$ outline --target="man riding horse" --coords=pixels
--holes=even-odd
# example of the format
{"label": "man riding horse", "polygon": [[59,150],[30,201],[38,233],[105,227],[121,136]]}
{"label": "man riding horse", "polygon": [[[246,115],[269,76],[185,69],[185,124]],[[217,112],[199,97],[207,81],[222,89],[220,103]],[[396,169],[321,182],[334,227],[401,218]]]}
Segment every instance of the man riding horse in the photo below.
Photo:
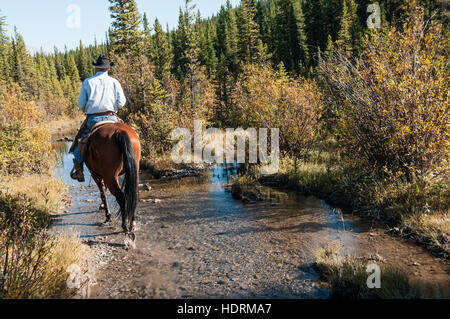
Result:
{"label": "man riding horse", "polygon": [[[74,155],[74,166],[70,177],[84,183],[83,162],[85,163],[98,187],[100,192],[102,203],[99,210],[105,212],[107,223],[111,220],[106,193],[107,188],[119,203],[122,220],[122,227],[127,236],[125,241],[133,246],[135,241],[134,226],[135,214],[138,198],[139,163],[141,154],[141,148],[139,137],[133,128],[123,123],[116,115],[118,109],[124,106],[126,101],[122,88],[119,82],[108,75],[108,72],[113,65],[106,57],[101,55],[93,64],[96,68],[97,74],[84,81],[82,87],[78,102],[80,107],[87,116],[77,135],[71,149]],[[123,176],[123,182],[119,184],[119,176]]]}
{"label": "man riding horse", "polygon": [[108,72],[114,64],[109,62],[105,56],[100,55],[96,62],[92,62],[96,69],[96,75],[86,79],[83,83],[78,101],[79,108],[87,115],[87,117],[80,129],[71,150],[74,156],[74,167],[71,173],[71,178],[80,182],[84,182],[83,163],[84,160],[79,148],[78,140],[86,136],[98,122],[112,122],[117,123],[119,120],[116,114],[118,109],[125,106],[126,100],[124,93],[120,84],[117,80],[109,76]]}

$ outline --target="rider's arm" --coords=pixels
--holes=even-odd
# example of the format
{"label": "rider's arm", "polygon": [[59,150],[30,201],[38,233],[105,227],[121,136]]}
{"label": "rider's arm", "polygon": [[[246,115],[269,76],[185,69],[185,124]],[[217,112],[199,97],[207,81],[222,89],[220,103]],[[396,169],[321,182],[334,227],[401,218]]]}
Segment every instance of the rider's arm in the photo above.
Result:
{"label": "rider's arm", "polygon": [[124,107],[126,103],[126,98],[124,94],[123,90],[119,82],[117,80],[116,85],[116,107],[119,108]]}
{"label": "rider's arm", "polygon": [[80,108],[83,112],[85,112],[85,108],[88,101],[87,83],[88,82],[84,81],[82,86],[80,94],[78,100],[78,104]]}

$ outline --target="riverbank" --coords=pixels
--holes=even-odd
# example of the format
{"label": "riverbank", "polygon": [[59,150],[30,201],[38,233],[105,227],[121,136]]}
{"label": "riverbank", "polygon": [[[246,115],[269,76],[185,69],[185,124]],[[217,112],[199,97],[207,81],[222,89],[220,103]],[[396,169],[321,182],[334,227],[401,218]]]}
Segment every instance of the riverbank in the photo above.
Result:
{"label": "riverbank", "polygon": [[64,138],[66,134],[76,132],[81,125],[85,118],[85,115],[80,114],[73,117],[63,117],[59,119],[50,121],[47,126],[49,129],[52,136],[56,136],[56,135],[60,138]]}
{"label": "riverbank", "polygon": [[79,118],[75,119],[64,118],[46,123],[40,121],[26,125],[21,122],[4,123],[1,147],[0,166],[3,173],[0,177],[0,273],[7,275],[0,279],[0,298],[16,299],[29,298],[72,298],[77,291],[68,286],[67,282],[69,266],[78,265],[81,272],[85,271],[85,258],[86,248],[78,237],[71,233],[57,234],[50,231],[49,225],[53,216],[59,214],[70,202],[67,185],[53,173],[52,169],[57,157],[51,145],[52,136],[72,129],[75,125],[79,125]]}
{"label": "riverbank", "polygon": [[243,197],[245,202],[260,199],[257,189],[258,186],[268,186],[280,189],[291,189],[305,196],[312,195],[323,200],[331,205],[339,207],[375,221],[387,228],[389,232],[403,238],[407,238],[424,247],[433,254],[442,259],[445,263],[449,263],[450,253],[450,217],[448,211],[440,212],[430,212],[426,214],[413,213],[409,214],[404,212],[407,208],[403,207],[400,208],[386,205],[377,205],[367,201],[367,194],[362,194],[363,189],[357,189],[359,185],[353,181],[351,183],[343,180],[342,173],[332,169],[325,163],[297,163],[295,168],[285,165],[277,174],[261,176],[256,167],[233,182],[232,190],[237,198]]}

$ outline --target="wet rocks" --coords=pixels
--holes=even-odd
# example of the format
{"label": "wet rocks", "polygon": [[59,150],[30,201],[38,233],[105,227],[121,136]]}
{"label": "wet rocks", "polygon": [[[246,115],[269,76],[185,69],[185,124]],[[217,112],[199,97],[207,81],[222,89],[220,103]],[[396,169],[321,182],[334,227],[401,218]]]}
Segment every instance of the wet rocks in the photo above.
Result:
{"label": "wet rocks", "polygon": [[167,180],[173,180],[180,179],[188,177],[198,177],[203,176],[207,168],[206,164],[195,164],[195,165],[184,167],[180,169],[169,169],[153,171],[152,174],[156,179]]}
{"label": "wet rocks", "polygon": [[156,203],[154,204],[160,203],[163,201],[159,199],[141,199],[140,202],[145,203]]}
{"label": "wet rocks", "polygon": [[59,142],[73,142],[73,138],[67,137],[68,136],[61,138],[60,138],[55,141]]}
{"label": "wet rocks", "polygon": [[234,199],[241,200],[245,203],[248,203],[262,201],[267,200],[267,196],[261,193],[261,192],[258,188],[254,187],[249,187],[236,184],[231,185],[231,193]]}

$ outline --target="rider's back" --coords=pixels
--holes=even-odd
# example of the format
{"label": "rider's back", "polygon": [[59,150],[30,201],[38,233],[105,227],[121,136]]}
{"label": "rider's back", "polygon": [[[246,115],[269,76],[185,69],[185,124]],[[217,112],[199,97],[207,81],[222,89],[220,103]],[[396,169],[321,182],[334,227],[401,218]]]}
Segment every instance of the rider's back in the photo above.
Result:
{"label": "rider's back", "polygon": [[79,104],[86,115],[92,114],[103,113],[108,111],[117,112],[119,107],[125,106],[126,100],[121,85],[117,80],[109,76],[107,72],[99,72],[92,77],[86,79],[83,83],[79,99]]}

